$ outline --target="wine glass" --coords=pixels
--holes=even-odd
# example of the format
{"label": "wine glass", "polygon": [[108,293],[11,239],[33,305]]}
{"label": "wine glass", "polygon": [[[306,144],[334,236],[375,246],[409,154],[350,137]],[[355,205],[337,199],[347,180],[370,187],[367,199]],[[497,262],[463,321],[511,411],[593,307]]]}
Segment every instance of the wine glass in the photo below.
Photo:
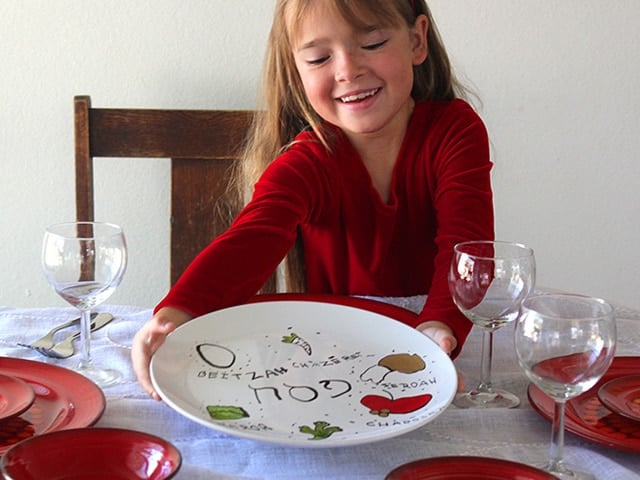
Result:
{"label": "wine glass", "polygon": [[529,297],[523,304],[515,331],[515,347],[519,363],[529,379],[555,401],[549,464],[542,468],[560,478],[583,479],[596,479],[593,475],[566,465],[563,459],[565,406],[567,400],[577,396],[593,387],[608,369],[615,355],[616,329],[613,308],[602,299],[570,294],[548,294]]}
{"label": "wine glass", "polygon": [[105,301],[120,283],[126,269],[127,261],[127,251],[125,238],[122,228],[114,224],[95,222],[68,222],[52,225],[46,228],[43,242],[42,259],[43,270],[48,281],[58,294],[81,312],[81,357],[76,370],[92,380],[99,386],[107,386],[118,382],[121,376],[119,372],[111,369],[102,369],[94,366],[90,353],[90,319],[91,309]]}
{"label": "wine glass", "polygon": [[467,318],[482,329],[483,336],[480,380],[476,387],[467,392],[457,394],[453,402],[459,408],[510,408],[518,406],[520,401],[516,394],[494,387],[491,381],[491,373],[493,353],[493,333],[499,328],[516,319],[522,303],[534,289],[535,281],[535,260],[533,250],[521,244],[509,242],[493,241],[469,241],[455,245],[449,272],[449,287],[454,303]]}

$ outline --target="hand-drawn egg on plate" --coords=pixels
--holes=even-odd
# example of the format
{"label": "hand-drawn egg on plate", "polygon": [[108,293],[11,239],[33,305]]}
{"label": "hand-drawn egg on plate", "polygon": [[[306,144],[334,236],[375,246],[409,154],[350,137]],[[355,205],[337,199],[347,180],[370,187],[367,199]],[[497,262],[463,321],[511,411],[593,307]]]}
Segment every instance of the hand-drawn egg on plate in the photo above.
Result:
{"label": "hand-drawn egg on plate", "polygon": [[199,355],[206,363],[215,368],[229,368],[235,363],[236,357],[233,351],[223,346],[214,344],[204,343],[198,345],[196,349]]}

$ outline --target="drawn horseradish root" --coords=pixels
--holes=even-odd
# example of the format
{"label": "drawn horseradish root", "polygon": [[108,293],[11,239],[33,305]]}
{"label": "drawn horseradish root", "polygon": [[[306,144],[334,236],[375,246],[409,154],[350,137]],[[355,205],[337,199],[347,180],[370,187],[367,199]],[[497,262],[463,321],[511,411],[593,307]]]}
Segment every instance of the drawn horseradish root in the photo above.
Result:
{"label": "drawn horseradish root", "polygon": [[411,374],[423,370],[426,366],[423,359],[417,354],[400,353],[398,354],[391,354],[384,357],[375,365],[370,367],[359,376],[365,382],[372,382],[379,385],[389,373],[396,372]]}
{"label": "drawn horseradish root", "polygon": [[312,353],[312,349],[310,343],[306,341],[295,333],[292,332],[291,334],[282,337],[282,342],[284,343],[296,345],[300,347],[310,356]]}

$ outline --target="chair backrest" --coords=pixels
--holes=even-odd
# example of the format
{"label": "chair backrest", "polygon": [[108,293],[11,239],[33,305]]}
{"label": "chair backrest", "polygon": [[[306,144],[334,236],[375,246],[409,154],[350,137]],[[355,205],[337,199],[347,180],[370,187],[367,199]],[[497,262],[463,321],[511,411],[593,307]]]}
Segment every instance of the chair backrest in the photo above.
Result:
{"label": "chair backrest", "polygon": [[[75,96],[74,101],[76,192],[76,218],[80,221],[94,221],[94,192],[93,159],[97,157],[155,158],[171,158],[170,281],[172,286],[189,263],[214,238],[228,227],[229,220],[220,214],[216,207],[225,194],[232,164],[238,160],[238,149],[243,143],[253,115],[253,111],[92,108],[90,96]],[[268,287],[264,291],[274,290]]]}

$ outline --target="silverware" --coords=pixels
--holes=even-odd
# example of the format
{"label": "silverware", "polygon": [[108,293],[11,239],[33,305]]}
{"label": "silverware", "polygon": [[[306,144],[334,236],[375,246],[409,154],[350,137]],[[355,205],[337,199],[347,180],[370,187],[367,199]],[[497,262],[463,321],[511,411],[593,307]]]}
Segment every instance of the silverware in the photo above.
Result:
{"label": "silverware", "polygon": [[[82,318],[78,317],[76,318],[56,326],[39,339],[29,344],[22,343],[18,343],[18,345],[24,347],[34,349],[48,349],[53,347],[55,343],[55,334],[59,331],[68,328],[72,326],[79,325],[81,319]],[[93,321],[98,313],[92,313],[91,318]]]}
{"label": "silverware", "polygon": [[[48,357],[60,359],[67,358],[71,356],[75,353],[73,345],[73,341],[80,337],[81,332],[75,332],[74,334],[70,335],[49,349],[37,349],[38,352]],[[93,332],[103,327],[113,320],[114,317],[108,313],[100,313],[91,324],[90,332]]]}

